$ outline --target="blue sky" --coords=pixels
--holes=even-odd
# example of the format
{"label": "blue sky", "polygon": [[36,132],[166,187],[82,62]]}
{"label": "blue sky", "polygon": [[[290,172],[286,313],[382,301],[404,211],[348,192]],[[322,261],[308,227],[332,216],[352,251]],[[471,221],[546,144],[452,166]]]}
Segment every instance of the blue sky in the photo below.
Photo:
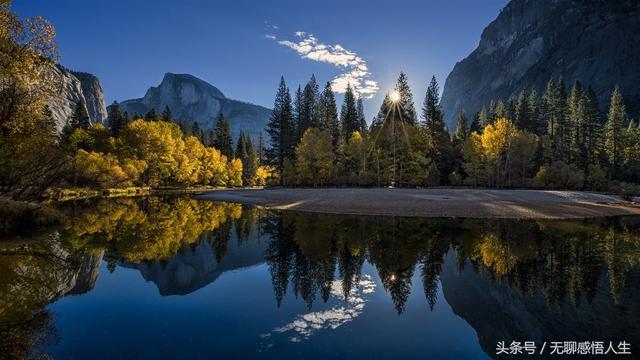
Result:
{"label": "blue sky", "polygon": [[147,88],[158,84],[165,72],[189,73],[208,81],[230,97],[271,107],[281,74],[292,89],[306,82],[313,72],[321,84],[336,79],[335,85],[340,88],[340,81],[361,81],[363,94],[371,98],[364,103],[369,120],[375,114],[383,96],[393,85],[400,71],[407,72],[417,107],[421,104],[428,82],[433,74],[437,77],[442,90],[446,77],[457,61],[461,60],[477,46],[482,29],[496,17],[508,0],[444,0],[436,1],[402,0],[390,1],[368,0],[280,1],[132,0],[31,0],[14,2],[13,8],[21,16],[42,15],[56,26],[61,63],[70,69],[94,73],[103,82],[107,103],[143,96]]}

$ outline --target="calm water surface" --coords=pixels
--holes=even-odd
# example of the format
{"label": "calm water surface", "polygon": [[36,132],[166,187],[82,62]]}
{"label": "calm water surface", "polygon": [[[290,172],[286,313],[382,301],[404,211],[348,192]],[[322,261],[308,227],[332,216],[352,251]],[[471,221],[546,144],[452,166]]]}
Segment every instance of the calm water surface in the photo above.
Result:
{"label": "calm water surface", "polygon": [[34,235],[9,237],[0,242],[0,353],[9,358],[48,356],[57,359],[71,359],[356,358],[493,358],[499,341],[629,341],[634,349],[640,342],[640,217],[631,217],[573,221],[527,221],[432,219],[346,216],[266,211],[253,207],[180,198],[112,199],[68,206],[69,221],[63,227]]}

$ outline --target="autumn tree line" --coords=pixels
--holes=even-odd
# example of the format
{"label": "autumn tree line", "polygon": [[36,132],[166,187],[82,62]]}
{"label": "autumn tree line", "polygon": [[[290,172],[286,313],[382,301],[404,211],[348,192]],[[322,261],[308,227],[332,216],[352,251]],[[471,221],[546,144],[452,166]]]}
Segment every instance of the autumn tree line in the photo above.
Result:
{"label": "autumn tree line", "polygon": [[88,115],[83,110],[83,104],[79,104],[69,122],[63,129],[60,142],[66,153],[72,157],[73,184],[86,184],[101,187],[124,187],[140,185],[155,187],[188,187],[197,185],[226,186],[261,185],[266,181],[267,171],[259,162],[258,153],[251,138],[244,133],[240,132],[235,151],[229,125],[223,114],[219,114],[215,128],[205,134],[195,121],[190,128],[185,128],[184,123],[173,122],[170,108],[166,107],[160,116],[153,109],[143,116],[138,114],[130,121],[127,112],[121,112],[118,102],[114,102],[109,108],[108,120],[109,128],[101,124],[88,125]]}
{"label": "autumn tree line", "polygon": [[568,93],[562,78],[550,80],[541,97],[535,90],[524,90],[515,97],[493,101],[470,118],[461,109],[457,115],[455,130],[450,132],[443,120],[438,84],[434,76],[428,87],[419,114],[416,110],[406,75],[401,73],[392,92],[386,95],[377,115],[369,127],[364,118],[362,100],[348,86],[339,114],[330,82],[320,91],[314,76],[302,89],[298,87],[293,99],[283,77],[278,88],[272,116],[266,128],[272,142],[266,152],[266,159],[277,170],[282,186],[385,186],[412,187],[452,185],[510,188],[584,189],[588,190],[637,192],[640,179],[640,129],[637,122],[627,116],[622,96],[618,88],[613,89],[610,106],[605,114],[600,113],[597,98],[592,88],[575,81]]}

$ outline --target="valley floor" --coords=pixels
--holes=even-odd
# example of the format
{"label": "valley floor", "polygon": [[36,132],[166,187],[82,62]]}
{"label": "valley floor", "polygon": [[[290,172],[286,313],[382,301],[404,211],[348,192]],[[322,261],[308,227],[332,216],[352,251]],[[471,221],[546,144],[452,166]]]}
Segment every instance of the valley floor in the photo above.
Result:
{"label": "valley floor", "polygon": [[198,199],[260,205],[275,209],[343,214],[433,217],[550,219],[554,218],[561,219],[624,215],[640,215],[640,207],[625,203],[619,196],[572,191],[512,190],[470,189],[396,189],[374,188],[320,188],[316,189],[284,188],[275,189],[225,190],[212,191],[197,196]]}

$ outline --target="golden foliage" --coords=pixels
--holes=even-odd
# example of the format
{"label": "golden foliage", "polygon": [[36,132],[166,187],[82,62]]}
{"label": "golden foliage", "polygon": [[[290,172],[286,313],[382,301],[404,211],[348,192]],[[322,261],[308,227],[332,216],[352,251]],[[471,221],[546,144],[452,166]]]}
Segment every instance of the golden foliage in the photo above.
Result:
{"label": "golden foliage", "polygon": [[334,156],[332,142],[332,138],[330,132],[326,130],[322,131],[316,128],[308,128],[305,132],[300,142],[295,151],[297,156],[296,171],[300,182],[315,185],[313,186],[322,185],[328,181],[332,173]]}
{"label": "golden foliage", "polygon": [[129,198],[120,199],[101,202],[94,208],[74,218],[66,226],[66,235],[72,247],[98,250],[106,248],[115,251],[117,255],[126,261],[135,262],[150,260],[166,259],[175,254],[184,245],[195,243],[203,232],[218,229],[222,224],[240,217],[242,210],[240,204],[218,203],[182,198],[168,201],[152,198],[147,199],[143,209],[143,204]]}

